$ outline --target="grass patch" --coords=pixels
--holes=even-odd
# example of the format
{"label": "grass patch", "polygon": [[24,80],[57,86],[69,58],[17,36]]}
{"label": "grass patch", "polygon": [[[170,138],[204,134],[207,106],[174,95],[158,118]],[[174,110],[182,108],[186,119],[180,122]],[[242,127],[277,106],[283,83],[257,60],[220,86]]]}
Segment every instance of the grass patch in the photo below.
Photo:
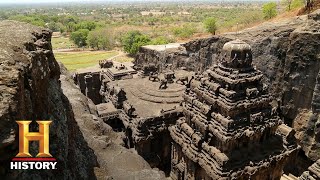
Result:
{"label": "grass patch", "polygon": [[64,37],[53,37],[51,41],[52,45],[52,48],[55,49],[65,49],[74,48],[76,47],[74,43],[68,38]]}
{"label": "grass patch", "polygon": [[134,58],[127,55],[124,55],[122,56],[117,57],[113,60],[121,63],[128,62],[133,62]]}
{"label": "grass patch", "polygon": [[114,51],[87,51],[83,52],[79,51],[81,52],[59,52],[55,53],[55,58],[60,62],[64,64],[68,70],[73,71],[79,69],[88,67],[93,66],[98,64],[99,60],[102,60],[107,59],[114,56],[118,54],[118,52]]}

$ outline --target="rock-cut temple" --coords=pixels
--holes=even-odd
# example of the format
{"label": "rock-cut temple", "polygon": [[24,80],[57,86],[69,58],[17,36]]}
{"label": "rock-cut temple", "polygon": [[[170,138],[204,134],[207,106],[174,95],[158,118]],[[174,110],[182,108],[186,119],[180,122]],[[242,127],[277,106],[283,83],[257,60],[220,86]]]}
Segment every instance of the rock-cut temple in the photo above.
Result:
{"label": "rock-cut temple", "polygon": [[294,130],[283,124],[277,113],[277,108],[273,108],[270,104],[272,98],[268,91],[268,87],[262,82],[263,74],[252,66],[252,54],[250,45],[240,40],[235,40],[225,44],[222,51],[222,55],[219,63],[201,75],[196,75],[189,83],[183,96],[184,100],[182,104],[184,116],[177,121],[177,123],[169,128],[170,134],[173,140],[171,155],[171,170],[170,175],[172,179],[241,179],[245,180],[250,179],[280,179],[285,165],[290,159],[296,155],[298,148],[294,134]]}

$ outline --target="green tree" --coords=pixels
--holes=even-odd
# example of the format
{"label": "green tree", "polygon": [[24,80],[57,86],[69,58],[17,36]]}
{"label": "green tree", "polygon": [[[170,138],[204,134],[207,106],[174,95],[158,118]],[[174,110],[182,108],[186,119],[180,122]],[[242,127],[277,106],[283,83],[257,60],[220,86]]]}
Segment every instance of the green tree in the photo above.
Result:
{"label": "green tree", "polygon": [[90,21],[85,21],[81,22],[75,26],[75,30],[84,29],[88,29],[90,31],[96,28],[97,26],[98,25],[94,22]]}
{"label": "green tree", "polygon": [[57,24],[59,28],[60,33],[64,33],[66,30],[66,28],[62,23],[58,22]]}
{"label": "green tree", "polygon": [[203,21],[206,30],[210,33],[214,35],[215,35],[215,34],[217,30],[216,19],[212,17],[205,19],[204,23]]}
{"label": "green tree", "polygon": [[77,31],[71,33],[70,39],[79,47],[83,47],[87,45],[87,37],[89,33],[89,30],[87,29],[81,29]]}
{"label": "green tree", "polygon": [[55,32],[60,31],[60,29],[59,24],[54,22],[51,22],[47,24],[47,26],[51,31]]}
{"label": "green tree", "polygon": [[292,9],[300,8],[304,6],[304,0],[292,0],[291,6],[291,10]]}
{"label": "green tree", "polygon": [[112,49],[111,44],[111,42],[109,38],[105,35],[104,36],[100,36],[99,40],[99,44],[102,49],[105,50],[110,50]]}
{"label": "green tree", "polygon": [[90,47],[95,49],[95,48],[99,49],[99,36],[97,32],[98,31],[90,31],[87,38],[87,43]]}
{"label": "green tree", "polygon": [[75,31],[75,28],[76,24],[73,22],[69,22],[68,24],[67,22],[66,29],[67,32],[71,32]]}
{"label": "green tree", "polygon": [[276,16],[277,14],[277,4],[274,2],[271,2],[264,4],[262,8],[265,20],[266,19],[270,19]]}
{"label": "green tree", "polygon": [[68,16],[64,16],[60,19],[62,19],[62,23],[65,24],[67,24],[71,22],[76,23],[79,21],[78,18],[79,17],[69,15]]}
{"label": "green tree", "polygon": [[98,50],[101,49],[108,50],[112,49],[113,39],[112,33],[111,33],[109,29],[95,29],[97,30],[90,31],[87,38],[87,43],[91,48],[98,49]]}
{"label": "green tree", "polygon": [[147,35],[143,35],[141,32],[137,31],[129,31],[126,35],[122,37],[121,41],[124,48],[124,51],[129,53],[131,55],[135,55],[138,51],[140,47],[148,44],[152,41],[150,39]]}
{"label": "green tree", "polygon": [[19,21],[24,22],[37,26],[45,27],[45,23],[46,25],[45,21],[36,16],[29,16],[19,15],[15,15],[17,16],[13,16],[8,19]]}

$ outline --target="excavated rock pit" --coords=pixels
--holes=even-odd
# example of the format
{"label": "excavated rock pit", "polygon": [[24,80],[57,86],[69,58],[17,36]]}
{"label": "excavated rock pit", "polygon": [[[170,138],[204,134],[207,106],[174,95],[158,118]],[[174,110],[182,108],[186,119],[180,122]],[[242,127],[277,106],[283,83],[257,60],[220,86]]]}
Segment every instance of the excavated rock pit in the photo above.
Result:
{"label": "excavated rock pit", "polygon": [[[99,118],[95,104],[81,93],[80,89],[76,86],[65,68],[61,64],[61,70],[52,52],[50,31],[26,24],[13,21],[1,21],[0,26],[0,36],[1,42],[7,42],[0,45],[0,152],[5,155],[0,158],[0,176],[8,179],[19,178],[33,179],[38,178],[65,179],[127,179],[133,177],[137,179],[166,179],[164,172],[152,168],[134,149],[125,149],[124,140],[126,135],[122,132],[116,132]],[[182,48],[171,49],[168,53],[159,52],[143,48],[137,57],[136,63],[137,67],[147,63],[145,59],[138,60],[145,57],[151,62],[161,62],[170,59],[170,63],[175,69],[188,65],[189,70],[203,72],[218,61],[223,44],[233,39],[241,39],[251,45],[254,59],[254,65],[266,75],[265,81],[271,88],[271,93],[280,105],[280,114],[284,122],[296,130],[296,136],[301,147],[299,167],[295,175],[299,175],[320,158],[320,126],[319,115],[320,103],[319,99],[320,47],[320,10],[308,15],[295,17],[276,23],[270,22],[235,33],[229,33],[204,39],[195,40],[181,45]],[[49,119],[53,121],[50,131],[50,152],[58,161],[58,170],[38,171],[8,170],[8,164],[18,151],[17,125],[15,121],[22,119],[39,120]],[[31,153],[35,153],[37,145],[31,143]],[[35,123],[30,128],[36,130]],[[179,62],[175,62],[176,55]]]}

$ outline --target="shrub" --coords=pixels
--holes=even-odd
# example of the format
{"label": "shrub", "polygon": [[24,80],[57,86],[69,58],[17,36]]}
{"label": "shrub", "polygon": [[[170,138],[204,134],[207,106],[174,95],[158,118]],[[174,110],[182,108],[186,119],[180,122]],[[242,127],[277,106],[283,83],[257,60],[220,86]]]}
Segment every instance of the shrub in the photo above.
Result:
{"label": "shrub", "polygon": [[217,29],[216,20],[216,19],[211,17],[206,19],[205,19],[204,23],[203,21],[206,30],[210,33],[213,34],[215,34]]}
{"label": "shrub", "polygon": [[274,2],[270,2],[265,4],[264,4],[262,8],[263,10],[264,18],[266,19],[270,19],[276,16],[277,14],[277,4]]}

